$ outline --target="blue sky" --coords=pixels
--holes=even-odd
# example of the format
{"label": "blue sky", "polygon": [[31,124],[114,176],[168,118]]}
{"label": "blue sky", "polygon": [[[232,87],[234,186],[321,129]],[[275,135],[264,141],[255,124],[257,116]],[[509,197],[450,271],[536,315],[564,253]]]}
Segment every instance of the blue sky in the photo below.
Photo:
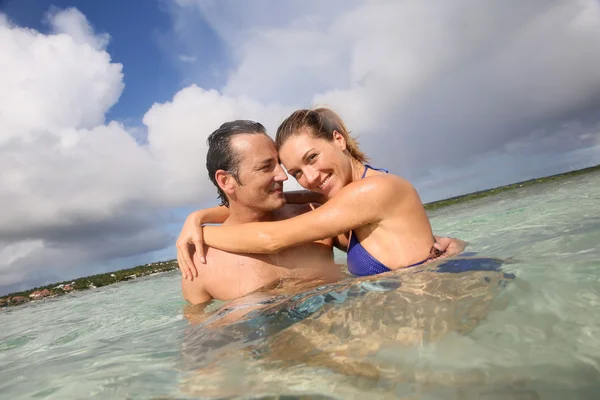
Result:
{"label": "blue sky", "polygon": [[[186,66],[180,60],[173,56],[178,51],[185,55],[185,45],[173,46],[177,41],[172,30],[172,21],[169,11],[169,3],[165,1],[147,1],[145,7],[140,7],[140,2],[128,1],[108,0],[100,2],[82,0],[78,1],[60,0],[50,2],[42,0],[9,0],[1,3],[0,10],[8,16],[17,25],[30,27],[41,32],[48,32],[49,27],[44,17],[53,8],[62,9],[75,7],[86,16],[97,32],[106,32],[110,34],[111,40],[107,48],[114,62],[123,64],[125,88],[118,102],[107,114],[107,119],[125,120],[139,120],[154,102],[164,102],[172,98],[175,91],[190,82],[183,72]],[[201,51],[206,58],[199,60],[199,68],[216,68],[224,64],[227,56],[223,50],[219,38],[202,19],[198,19],[188,34],[202,38],[202,42],[206,44],[195,51]],[[193,82],[205,88],[215,88],[223,83],[209,74],[196,76]]]}
{"label": "blue sky", "polygon": [[[168,99],[180,82],[176,67],[172,61],[165,57],[158,44],[169,28],[169,16],[155,4],[147,3],[152,6],[143,9],[139,9],[139,3],[108,0],[103,2],[87,1],[55,1],[51,3],[58,8],[76,7],[86,15],[97,31],[110,33],[112,39],[107,48],[113,60],[124,65],[124,79],[126,88],[123,92],[119,101],[107,114],[108,119],[119,119],[138,118],[156,101],[162,102]],[[48,24],[43,21],[50,8],[47,1],[35,0],[6,1],[3,6],[3,11],[18,25],[27,26],[42,32],[48,32]]]}
{"label": "blue sky", "polygon": [[[207,135],[226,120],[244,118],[262,121],[271,132],[292,110],[318,104],[332,107],[340,113],[374,162],[412,181],[425,202],[600,163],[600,119],[595,111],[600,104],[600,5],[594,0],[552,2],[533,0],[519,8],[500,0],[481,3],[464,0],[441,4],[434,0],[379,1],[343,0],[320,1],[232,0],[67,1],[9,0],[0,3],[0,108],[0,186],[0,205],[5,212],[0,218],[0,293],[174,257],[173,244],[185,215],[191,210],[215,204],[215,192],[204,171]],[[288,189],[299,187],[289,180]]]}

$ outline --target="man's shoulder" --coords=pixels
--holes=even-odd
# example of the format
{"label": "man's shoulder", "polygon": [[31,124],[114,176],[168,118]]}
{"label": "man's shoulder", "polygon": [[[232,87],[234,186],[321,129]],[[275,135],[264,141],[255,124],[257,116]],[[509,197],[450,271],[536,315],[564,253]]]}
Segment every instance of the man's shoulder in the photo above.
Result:
{"label": "man's shoulder", "polygon": [[258,254],[236,253],[210,248],[206,255],[206,264],[204,264],[206,268],[206,273],[215,273],[229,267],[238,266],[242,263],[248,264],[264,263],[263,257],[265,256]]}
{"label": "man's shoulder", "polygon": [[219,266],[217,265],[222,265],[230,260],[232,260],[239,256],[239,254],[225,251],[214,248],[209,248],[206,254],[206,263],[205,265],[206,269],[210,270],[214,267]]}
{"label": "man's shoulder", "polygon": [[198,276],[191,280],[182,279],[182,287],[184,298],[193,304],[197,304],[202,302],[209,298],[212,298],[212,290],[220,285],[223,279],[223,272],[234,263],[239,256],[212,248],[209,248],[205,256],[206,263],[201,263],[195,253],[193,261],[198,271]]}
{"label": "man's shoulder", "polygon": [[305,204],[287,204],[280,209],[275,211],[275,218],[279,220],[291,218],[305,213],[311,211],[321,205],[317,203],[307,203]]}

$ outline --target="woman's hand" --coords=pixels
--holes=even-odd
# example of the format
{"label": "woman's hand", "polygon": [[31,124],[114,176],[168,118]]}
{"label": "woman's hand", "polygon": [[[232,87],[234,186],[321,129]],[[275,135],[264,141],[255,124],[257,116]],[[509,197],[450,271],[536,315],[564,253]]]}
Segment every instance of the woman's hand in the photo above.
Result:
{"label": "woman's hand", "polygon": [[205,259],[204,244],[202,228],[203,218],[202,211],[197,211],[190,214],[187,218],[183,226],[176,244],[177,250],[177,259],[179,267],[183,276],[187,279],[193,280],[193,278],[198,276],[198,271],[192,260],[194,252],[198,253],[201,262],[205,264]]}
{"label": "woman's hand", "polygon": [[194,277],[198,277],[198,271],[193,261],[194,252],[197,252],[201,263],[206,263],[203,233],[202,225],[206,223],[222,223],[229,217],[229,208],[220,206],[212,208],[206,209],[193,212],[188,216],[183,226],[178,239],[176,243],[178,264],[183,276],[187,279],[193,280]]}

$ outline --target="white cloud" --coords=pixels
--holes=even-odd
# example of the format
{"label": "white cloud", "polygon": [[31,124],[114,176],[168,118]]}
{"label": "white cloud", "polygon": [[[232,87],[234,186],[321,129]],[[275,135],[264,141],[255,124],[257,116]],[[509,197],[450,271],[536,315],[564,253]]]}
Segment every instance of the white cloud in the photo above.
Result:
{"label": "white cloud", "polygon": [[600,102],[600,4],[593,0],[550,2],[543,0],[513,3],[504,1],[478,2],[463,0],[441,4],[432,0],[413,1],[309,2],[260,1],[229,7],[229,3],[199,0],[178,1],[180,9],[174,12],[176,19],[190,23],[191,18],[203,18],[233,50],[237,61],[221,91],[228,96],[246,95],[263,102],[277,102],[293,107],[305,107],[315,103],[330,105],[340,112],[351,128],[363,138],[362,144],[375,161],[413,179],[427,174],[430,169],[474,162],[479,154],[497,149],[534,131],[546,128],[549,133],[565,119],[586,118],[585,112]]}
{"label": "white cloud", "polygon": [[193,64],[196,62],[196,58],[195,56],[183,55],[184,54],[180,55],[179,54],[178,58],[181,62]]}
{"label": "white cloud", "polygon": [[274,131],[283,118],[291,109],[274,104],[263,104],[244,96],[234,97],[223,95],[214,90],[205,90],[193,85],[178,92],[172,102],[153,105],[144,117],[143,122],[148,128],[148,149],[155,157],[163,170],[167,171],[168,179],[165,183],[164,195],[170,198],[172,203],[191,202],[216,198],[216,193],[206,174],[205,159],[207,149],[206,142],[208,135],[226,121],[237,119],[250,119],[261,121],[270,132]]}
{"label": "white cloud", "polygon": [[0,286],[13,285],[26,279],[39,282],[65,274],[67,269],[156,250],[172,244],[173,239],[164,227],[169,208],[211,201],[215,203],[216,191],[206,177],[205,167],[206,137],[223,122],[237,118],[255,118],[275,129],[281,117],[292,110],[275,105],[265,105],[246,97],[230,97],[193,86],[180,90],[169,103],[154,105],[144,117],[146,140],[140,140],[140,128],[128,128],[115,121],[105,122],[105,114],[117,101],[124,87],[121,65],[113,63],[101,44],[104,36],[96,37],[82,14],[72,8],[52,14],[51,21],[66,33],[45,34],[11,25],[4,16],[0,21],[0,51],[5,57],[0,67],[0,182],[0,195]]}
{"label": "white cloud", "polygon": [[[17,227],[22,230],[30,224],[32,229],[51,221],[67,223],[69,213],[91,213],[91,218],[104,216],[117,204],[125,191],[133,199],[138,198],[139,188],[131,188],[128,183],[134,179],[144,183],[145,170],[152,170],[149,158],[118,122],[103,125],[105,112],[117,101],[123,88],[121,65],[111,63],[109,54],[75,42],[67,35],[44,35],[31,30],[3,25],[0,29],[0,49],[5,57],[0,75],[0,106],[3,111],[0,118],[0,175],[5,188],[0,195],[0,201],[3,207],[12,211],[0,215],[0,234]],[[63,17],[60,11],[53,16],[60,21]],[[72,15],[74,10],[66,10],[67,15]]]}
{"label": "white cloud", "polygon": [[3,56],[3,61],[0,65],[0,107],[3,111],[0,122],[3,128],[0,132],[0,143],[5,143],[8,139],[17,137],[29,139],[43,131],[55,132],[65,128],[88,128],[103,123],[105,113],[117,100],[123,88],[121,65],[111,63],[109,54],[84,45],[78,45],[69,35],[44,35],[31,30],[2,24],[0,28],[0,46]]}
{"label": "white cloud", "polygon": [[99,34],[94,32],[93,28],[85,16],[80,11],[75,8],[70,8],[61,10],[56,9],[48,13],[47,18],[54,34],[66,34],[78,44],[88,44],[97,50],[105,50],[110,40],[110,35],[106,33]]}
{"label": "white cloud", "polygon": [[[104,124],[105,114],[118,99],[123,89],[122,65],[111,62],[109,54],[103,50],[106,43],[106,35],[95,36],[83,15],[75,9],[54,12],[50,18],[55,34],[46,35],[10,24],[5,16],[0,17],[0,51],[3,55],[0,71],[0,147],[0,206],[3,211],[0,215],[0,287],[35,272],[77,265],[77,261],[94,261],[101,259],[92,255],[101,240],[78,247],[86,237],[115,234],[110,224],[119,219],[130,222],[140,218],[136,206],[143,204],[142,209],[148,211],[160,203],[161,197],[155,195],[156,180],[163,179],[150,153],[137,143],[121,124],[114,122]],[[134,224],[139,232],[156,230],[156,223],[147,216],[146,221]],[[72,257],[79,252],[82,257]]]}
{"label": "white cloud", "polygon": [[[185,29],[203,18],[226,45],[234,64],[219,73],[228,79],[217,91],[192,85],[177,92],[169,103],[154,104],[143,117],[144,127],[131,128],[104,119],[124,89],[122,67],[112,61],[106,49],[110,36],[95,33],[84,15],[74,9],[54,11],[47,17],[53,33],[47,35],[13,25],[0,13],[0,159],[0,285],[41,281],[66,273],[62,269],[161,249],[173,239],[164,229],[167,209],[213,201],[217,195],[205,172],[206,137],[224,121],[239,118],[259,120],[272,132],[293,109],[319,103],[339,110],[376,164],[413,179],[426,201],[529,177],[600,161],[598,118],[593,112],[600,102],[600,5],[592,0],[553,2],[538,0],[516,3],[461,0],[444,4],[434,1],[276,1],[236,2],[237,8],[217,1],[179,0],[173,4],[174,29]],[[174,55],[184,63],[203,60],[190,43]]]}

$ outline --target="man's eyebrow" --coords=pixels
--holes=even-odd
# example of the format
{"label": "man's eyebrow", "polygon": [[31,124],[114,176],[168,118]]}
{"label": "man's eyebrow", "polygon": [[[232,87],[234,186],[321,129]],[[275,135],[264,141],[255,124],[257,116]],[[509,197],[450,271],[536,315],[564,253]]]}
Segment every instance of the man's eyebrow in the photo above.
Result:
{"label": "man's eyebrow", "polygon": [[265,159],[258,163],[258,167],[259,169],[266,166],[271,164],[273,161],[272,157],[267,159]]}

